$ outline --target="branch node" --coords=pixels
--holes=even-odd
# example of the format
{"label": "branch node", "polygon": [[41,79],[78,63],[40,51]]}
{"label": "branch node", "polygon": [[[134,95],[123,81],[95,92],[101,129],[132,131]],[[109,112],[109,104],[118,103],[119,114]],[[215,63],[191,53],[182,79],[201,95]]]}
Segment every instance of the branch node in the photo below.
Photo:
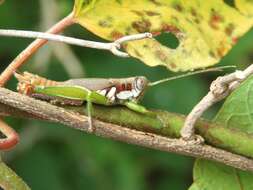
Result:
{"label": "branch node", "polygon": [[232,73],[218,78],[212,82],[210,86],[210,90],[207,95],[203,97],[201,101],[195,106],[189,114],[186,119],[183,127],[180,132],[180,133],[183,139],[190,140],[194,137],[194,126],[196,122],[202,115],[207,109],[217,102],[225,98],[234,90],[240,85],[240,83],[246,79],[252,74],[253,74],[253,65],[250,65],[249,67],[242,71],[238,70]]}
{"label": "branch node", "polygon": [[247,78],[246,74],[242,71],[240,70],[236,70],[235,72],[235,76],[237,80],[245,80]]}
{"label": "branch node", "polygon": [[222,77],[219,77],[211,83],[210,88],[210,92],[217,98],[223,95],[229,88],[228,84],[222,82],[222,80],[223,82]]}
{"label": "branch node", "polygon": [[187,134],[183,135],[182,134],[181,132],[182,138],[181,136],[181,140],[185,142],[190,145],[200,145],[204,144],[204,138],[199,135],[193,134],[189,135],[191,134]]}

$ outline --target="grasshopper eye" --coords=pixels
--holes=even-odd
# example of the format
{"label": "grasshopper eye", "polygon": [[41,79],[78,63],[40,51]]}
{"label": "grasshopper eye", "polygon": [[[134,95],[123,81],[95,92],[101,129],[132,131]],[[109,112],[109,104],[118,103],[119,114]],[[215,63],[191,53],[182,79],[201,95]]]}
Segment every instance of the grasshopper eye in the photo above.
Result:
{"label": "grasshopper eye", "polygon": [[141,91],[145,88],[146,82],[146,78],[144,77],[137,77],[135,81],[135,87],[140,91]]}

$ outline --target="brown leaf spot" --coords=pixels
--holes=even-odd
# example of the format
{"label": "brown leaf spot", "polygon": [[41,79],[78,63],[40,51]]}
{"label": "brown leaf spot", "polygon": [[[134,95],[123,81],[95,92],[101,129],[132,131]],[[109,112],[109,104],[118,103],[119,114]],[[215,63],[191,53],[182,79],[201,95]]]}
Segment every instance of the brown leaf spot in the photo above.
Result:
{"label": "brown leaf spot", "polygon": [[199,14],[198,13],[195,9],[196,8],[191,7],[190,12],[193,17],[194,17],[193,20],[196,24],[199,24],[201,22],[202,18],[203,17]]}
{"label": "brown leaf spot", "polygon": [[223,57],[225,55],[227,48],[226,50],[225,46],[223,42],[221,42],[220,45],[217,50],[217,54],[219,57]]}
{"label": "brown leaf spot", "polygon": [[114,31],[111,32],[111,38],[114,40],[116,40],[124,36],[125,35],[120,32],[114,30]]}
{"label": "brown leaf spot", "polygon": [[175,69],[177,66],[175,63],[170,63],[171,68]]}
{"label": "brown leaf spot", "polygon": [[231,36],[235,28],[234,24],[232,23],[228,24],[228,25],[225,29],[225,33],[229,36]]}
{"label": "brown leaf spot", "polygon": [[155,51],[156,58],[157,56],[161,61],[165,62],[167,60],[167,56],[163,51],[159,50]]}
{"label": "brown leaf spot", "polygon": [[153,37],[160,35],[162,33],[159,31],[153,31],[151,32]]}
{"label": "brown leaf spot", "polygon": [[139,57],[143,57],[137,49],[135,49],[134,52],[134,54],[138,56]]}
{"label": "brown leaf spot", "polygon": [[132,27],[137,30],[137,31],[141,33],[150,31],[151,24],[149,20],[144,19],[140,21],[136,21],[132,23]]}
{"label": "brown leaf spot", "polygon": [[115,1],[119,4],[122,4],[122,0],[117,0]]}
{"label": "brown leaf spot", "polygon": [[143,12],[136,10],[131,10],[131,12],[132,12],[138,16],[142,17],[143,16],[144,16]]}
{"label": "brown leaf spot", "polygon": [[151,2],[152,3],[158,6],[161,6],[162,4],[156,0],[150,0]]}
{"label": "brown leaf spot", "polygon": [[214,58],[216,58],[215,53],[211,50],[210,49],[209,54],[210,56]]}
{"label": "brown leaf spot", "polygon": [[194,22],[197,24],[201,23],[199,22],[201,21],[197,18],[193,20],[195,21]]}
{"label": "brown leaf spot", "polygon": [[164,23],[162,25],[162,30],[166,32],[170,32],[174,34],[180,33],[181,31],[175,26]]}
{"label": "brown leaf spot", "polygon": [[216,30],[219,29],[219,24],[224,21],[224,19],[218,12],[213,9],[211,11],[211,16],[209,22],[209,26],[214,29]]}
{"label": "brown leaf spot", "polygon": [[152,11],[145,11],[146,15],[151,16],[159,16],[160,14],[160,13]]}
{"label": "brown leaf spot", "polygon": [[125,43],[121,45],[123,49],[127,49],[128,45],[129,44]]}
{"label": "brown leaf spot", "polygon": [[143,48],[149,48],[149,47],[146,43],[145,45],[144,43]]}
{"label": "brown leaf spot", "polygon": [[182,12],[183,11],[183,7],[180,3],[176,2],[178,3],[174,3],[172,6],[173,8],[179,12]]}
{"label": "brown leaf spot", "polygon": [[191,6],[190,12],[192,16],[197,17],[197,11],[192,7]]}
{"label": "brown leaf spot", "polygon": [[99,26],[104,28],[108,28],[112,27],[112,24],[106,20],[100,20],[98,23]]}
{"label": "brown leaf spot", "polygon": [[238,41],[239,37],[233,37],[232,40],[233,44],[236,44]]}

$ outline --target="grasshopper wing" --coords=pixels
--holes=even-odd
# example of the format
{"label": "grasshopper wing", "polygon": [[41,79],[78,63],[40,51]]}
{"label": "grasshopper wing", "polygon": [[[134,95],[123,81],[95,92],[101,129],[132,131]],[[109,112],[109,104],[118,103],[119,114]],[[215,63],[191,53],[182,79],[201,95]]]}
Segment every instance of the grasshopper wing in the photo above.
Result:
{"label": "grasshopper wing", "polygon": [[78,86],[83,87],[92,91],[102,90],[103,89],[111,87],[116,85],[115,80],[100,78],[82,78],[80,79],[71,79],[64,82],[62,83],[65,85],[74,86]]}

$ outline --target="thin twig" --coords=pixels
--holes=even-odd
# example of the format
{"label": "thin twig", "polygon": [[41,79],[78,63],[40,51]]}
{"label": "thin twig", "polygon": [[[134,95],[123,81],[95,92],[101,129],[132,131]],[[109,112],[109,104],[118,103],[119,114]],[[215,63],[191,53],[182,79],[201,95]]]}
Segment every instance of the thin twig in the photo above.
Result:
{"label": "thin twig", "polygon": [[219,77],[214,81],[212,83],[210,87],[210,90],[207,95],[203,97],[201,101],[195,106],[187,117],[183,127],[181,130],[181,135],[184,140],[196,140],[195,136],[200,144],[203,139],[199,139],[199,137],[195,135],[194,134],[194,127],[196,122],[202,115],[206,110],[217,102],[225,98],[234,90],[239,86],[241,82],[242,82],[253,73],[253,65],[251,65],[243,71],[236,71],[233,73],[220,77]]}
{"label": "thin twig", "polygon": [[[94,119],[93,124],[96,129],[94,134],[100,136],[113,139],[124,142],[159,150],[163,151],[172,152],[185,155],[217,161],[236,168],[249,171],[253,171],[253,160],[216,148],[206,145],[195,145],[179,139],[173,139],[161,136],[151,133],[144,132],[131,129],[112,124],[99,121]],[[33,118],[42,119],[48,121],[60,123],[76,129],[79,129],[88,133],[88,120],[87,116],[55,106],[45,102],[39,101],[3,88],[0,88],[0,106],[5,106],[9,108],[5,110],[8,113],[0,113],[6,115],[12,113],[13,116],[21,115],[27,118]],[[14,113],[12,109],[16,110]]]}
{"label": "thin twig", "polygon": [[19,141],[19,136],[13,128],[12,128],[3,121],[2,120],[1,118],[0,121],[0,130],[3,135],[4,133],[6,137],[5,138],[1,138],[0,141],[0,150],[7,150],[11,148],[16,145]]}
{"label": "thin twig", "polygon": [[14,37],[29,38],[36,38],[48,40],[53,41],[61,42],[69,44],[74,45],[91,48],[111,51],[114,55],[122,57],[128,57],[130,56],[126,53],[119,50],[121,46],[121,44],[129,41],[140,40],[146,38],[151,38],[153,34],[149,33],[135,34],[133,35],[125,36],[111,43],[107,43],[97,42],[79,39],[76,38],[59,35],[46,33],[42,32],[38,32],[21,30],[10,30],[0,29],[0,36]]}
{"label": "thin twig", "polygon": [[[25,63],[25,61],[29,58],[42,46],[48,41],[44,39],[37,39],[33,42],[16,57],[8,66],[2,73],[0,76],[0,87],[4,86],[6,82],[10,79],[14,72]],[[73,24],[74,24],[73,19],[73,13],[71,13],[53,26],[47,31],[47,33],[56,34],[61,32],[67,27]]]}

